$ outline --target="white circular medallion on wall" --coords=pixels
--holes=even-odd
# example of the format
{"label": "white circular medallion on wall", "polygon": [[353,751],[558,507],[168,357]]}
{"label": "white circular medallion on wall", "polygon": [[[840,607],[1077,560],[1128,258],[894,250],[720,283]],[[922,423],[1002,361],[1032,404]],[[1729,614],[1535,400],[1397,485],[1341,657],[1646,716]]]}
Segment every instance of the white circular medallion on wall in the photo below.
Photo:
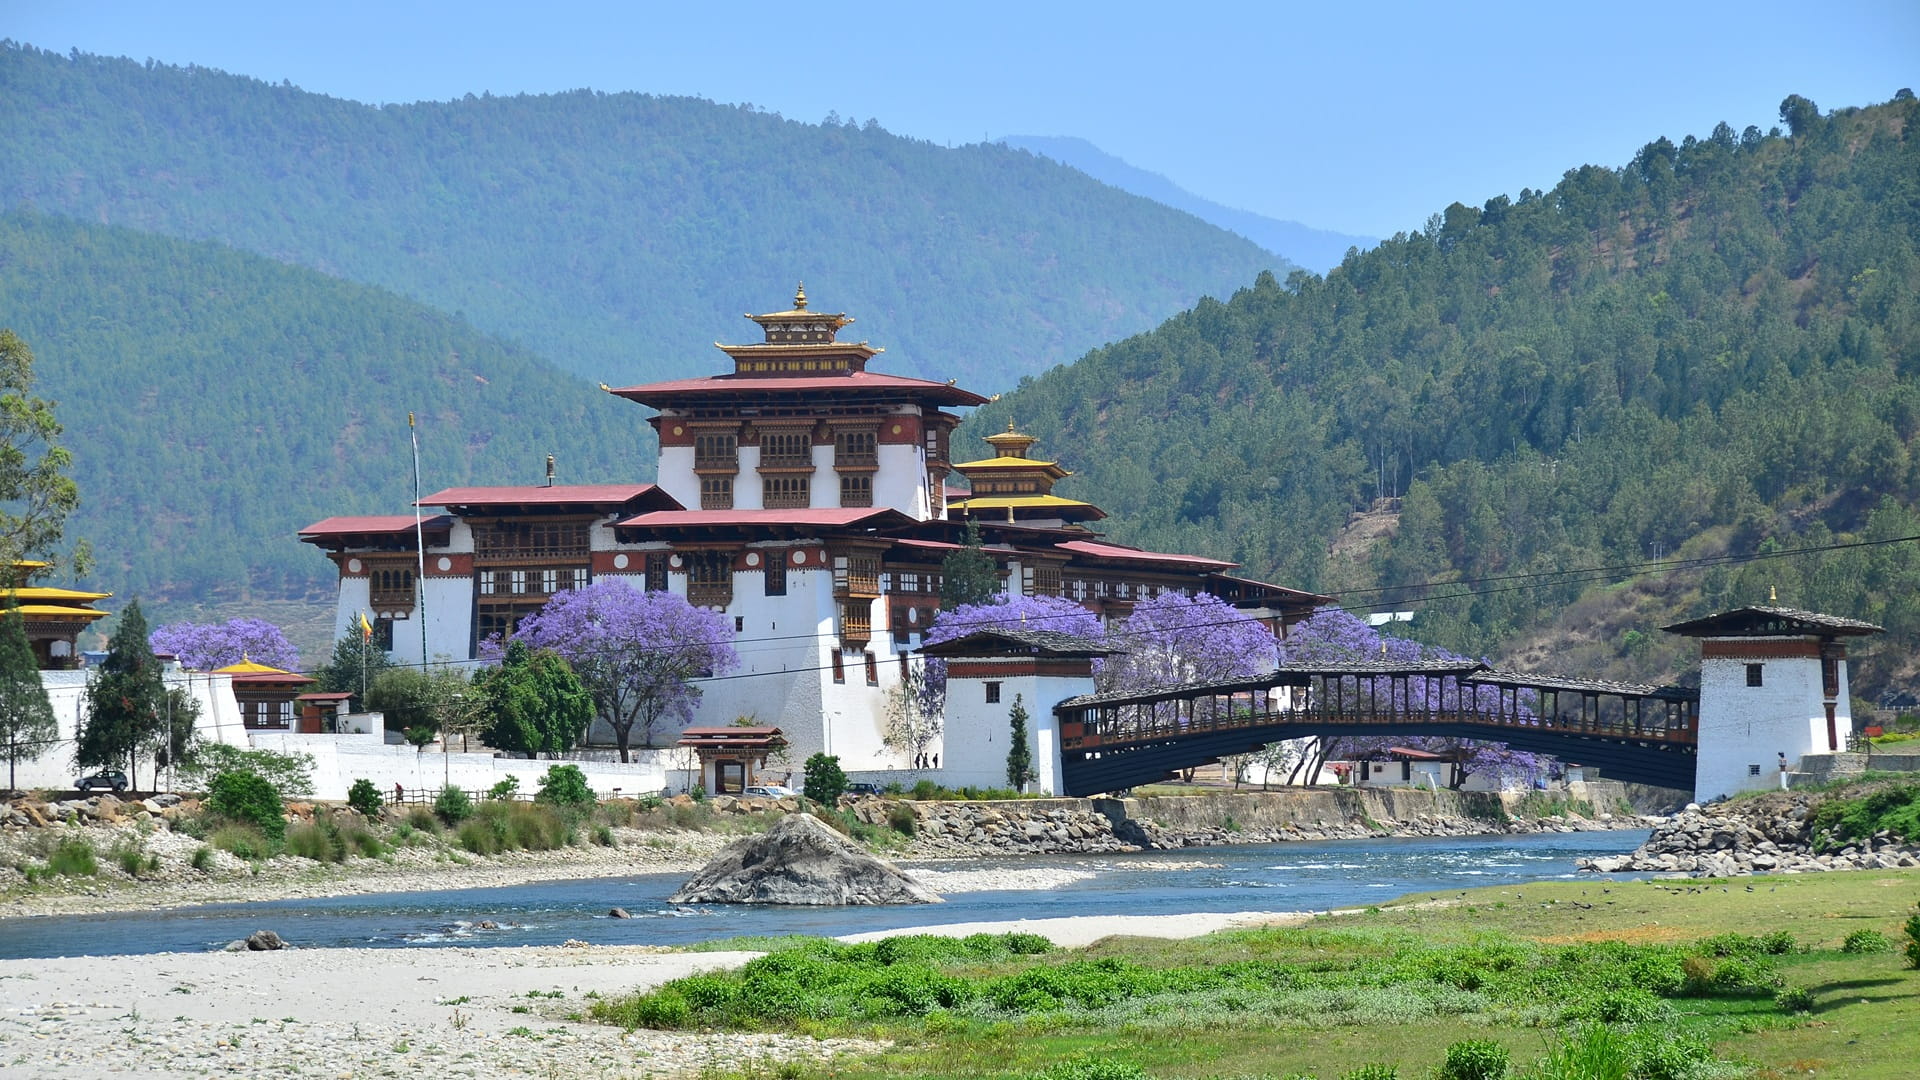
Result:
{"label": "white circular medallion on wall", "polygon": [[449,556],[442,556],[437,559],[436,565],[439,571],[446,572],[452,570],[453,562]]}
{"label": "white circular medallion on wall", "polygon": [[806,553],[804,549],[800,549],[793,552],[792,560],[794,564],[798,565],[806,563]]}
{"label": "white circular medallion on wall", "polygon": [[623,553],[618,553],[613,556],[612,563],[615,569],[626,569],[629,564],[629,559],[627,555]]}
{"label": "white circular medallion on wall", "polygon": [[898,423],[891,426],[891,434],[898,436],[902,431],[902,427]]}
{"label": "white circular medallion on wall", "polygon": [[676,436],[681,436],[684,432],[684,428],[680,426],[675,426],[672,433]]}
{"label": "white circular medallion on wall", "polygon": [[347,564],[347,568],[350,573],[358,573],[362,571],[363,567],[361,560],[354,558],[350,558]]}
{"label": "white circular medallion on wall", "polygon": [[680,568],[683,564],[682,556],[675,554],[670,556],[669,561],[670,566],[674,568]]}
{"label": "white circular medallion on wall", "polygon": [[748,552],[745,556],[744,562],[747,567],[756,567],[760,565],[760,554],[753,552]]}

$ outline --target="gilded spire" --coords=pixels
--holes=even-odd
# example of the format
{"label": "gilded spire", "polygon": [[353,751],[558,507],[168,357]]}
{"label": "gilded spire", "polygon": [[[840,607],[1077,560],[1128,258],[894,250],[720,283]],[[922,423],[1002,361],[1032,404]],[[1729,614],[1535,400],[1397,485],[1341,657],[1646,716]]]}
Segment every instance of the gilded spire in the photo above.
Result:
{"label": "gilded spire", "polygon": [[807,309],[807,298],[804,289],[804,282],[802,281],[797,285],[796,294],[794,300],[794,310],[799,311],[803,311]]}

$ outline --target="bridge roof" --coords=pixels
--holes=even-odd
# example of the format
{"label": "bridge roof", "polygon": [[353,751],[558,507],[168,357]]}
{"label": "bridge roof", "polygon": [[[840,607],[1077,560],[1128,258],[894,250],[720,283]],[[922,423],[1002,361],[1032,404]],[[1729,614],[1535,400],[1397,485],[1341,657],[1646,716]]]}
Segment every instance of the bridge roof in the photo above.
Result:
{"label": "bridge roof", "polygon": [[1487,665],[1478,661],[1463,659],[1449,660],[1389,660],[1332,662],[1326,663],[1305,661],[1282,664],[1276,669],[1277,673],[1329,677],[1377,677],[1467,675],[1487,670]]}
{"label": "bridge roof", "polygon": [[1117,690],[1077,696],[1061,702],[1055,707],[1056,711],[1093,707],[1151,703],[1161,701],[1233,694],[1271,688],[1283,685],[1305,685],[1304,680],[1295,674],[1287,672],[1269,672],[1262,675],[1233,680],[1192,682],[1144,690]]}
{"label": "bridge roof", "polygon": [[1699,689],[1672,685],[1641,684],[1491,670],[1485,670],[1469,676],[1467,682],[1492,686],[1638,698],[1650,698],[1671,701],[1698,701]]}
{"label": "bridge roof", "polygon": [[1091,639],[1060,631],[993,627],[979,629],[960,637],[922,647],[919,651],[923,655],[939,657],[983,657],[1013,654],[1076,658],[1104,657],[1128,651],[1107,646]]}

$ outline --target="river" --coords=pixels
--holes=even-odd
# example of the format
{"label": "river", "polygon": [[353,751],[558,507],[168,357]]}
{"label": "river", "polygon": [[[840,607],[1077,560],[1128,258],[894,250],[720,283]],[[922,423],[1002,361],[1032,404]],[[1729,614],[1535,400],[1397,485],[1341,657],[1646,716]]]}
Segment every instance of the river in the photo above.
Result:
{"label": "river", "polygon": [[[0,959],[214,950],[257,929],[272,929],[296,947],[399,947],[549,945],[573,939],[599,944],[682,944],[738,935],[812,934],[825,936],[946,923],[1083,915],[1151,915],[1195,912],[1306,911],[1369,905],[1410,893],[1571,879],[1577,857],[1630,852],[1647,837],[1645,830],[1489,837],[1378,839],[1202,848],[1120,855],[1035,857],[924,864],[930,870],[990,881],[996,876],[1063,879],[1055,887],[955,891],[940,905],[811,908],[710,905],[682,907],[665,903],[686,874],[651,874],[536,883],[509,887],[347,896],[0,921]],[[628,920],[607,917],[616,906],[633,915]]]}

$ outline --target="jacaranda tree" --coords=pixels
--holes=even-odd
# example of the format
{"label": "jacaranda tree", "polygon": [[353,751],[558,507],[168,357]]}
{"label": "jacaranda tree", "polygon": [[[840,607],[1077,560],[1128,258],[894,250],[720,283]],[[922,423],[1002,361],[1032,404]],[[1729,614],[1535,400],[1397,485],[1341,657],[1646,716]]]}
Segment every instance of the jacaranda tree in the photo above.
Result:
{"label": "jacaranda tree", "polygon": [[164,624],[152,632],[152,644],[155,652],[175,655],[183,667],[196,671],[210,671],[246,660],[290,671],[299,671],[299,653],[288,641],[279,627],[259,618],[232,618],[223,623],[199,624],[184,622]]}
{"label": "jacaranda tree", "polygon": [[723,613],[692,606],[683,596],[665,591],[642,591],[619,581],[601,581],[582,589],[559,592],[538,612],[522,621],[513,637],[536,649],[550,649],[564,657],[592,696],[598,715],[613,729],[622,762],[628,761],[632,735],[638,727],[643,745],[652,745],[665,719],[688,724],[703,693],[695,680],[725,673],[738,666],[732,622]]}

